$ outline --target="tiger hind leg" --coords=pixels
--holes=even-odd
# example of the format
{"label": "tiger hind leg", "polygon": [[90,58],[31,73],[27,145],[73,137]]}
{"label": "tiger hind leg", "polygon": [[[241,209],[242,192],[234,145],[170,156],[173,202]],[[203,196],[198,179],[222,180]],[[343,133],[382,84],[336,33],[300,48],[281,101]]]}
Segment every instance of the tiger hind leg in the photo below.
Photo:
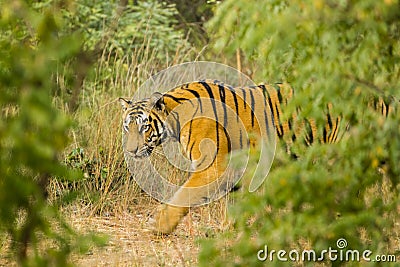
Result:
{"label": "tiger hind leg", "polygon": [[168,234],[172,232],[176,227],[183,217],[188,213],[189,209],[188,207],[182,207],[165,204],[160,204],[157,210],[157,213],[155,217],[155,221],[153,227],[153,231],[157,234]]}
{"label": "tiger hind leg", "polygon": [[[188,212],[190,207],[194,207],[208,203],[214,199],[220,192],[221,188],[225,189],[224,183],[226,182],[222,176],[226,168],[226,157],[229,148],[228,145],[221,146],[217,149],[216,143],[206,140],[217,140],[215,129],[215,121],[207,119],[196,119],[190,124],[186,124],[183,128],[181,136],[181,144],[186,148],[191,147],[191,157],[196,163],[195,169],[190,177],[168,202],[168,204],[163,204],[158,208],[158,212],[155,218],[154,230],[156,233],[167,234],[173,231],[181,220]],[[218,130],[220,144],[228,144],[227,137],[220,124]],[[202,130],[196,133],[196,140],[192,140],[184,133],[188,133],[190,128]]]}
{"label": "tiger hind leg", "polygon": [[[168,234],[173,231],[181,220],[188,212],[190,207],[200,206],[198,205],[206,204],[215,198],[216,195],[220,193],[221,187],[220,181],[217,179],[221,173],[213,168],[207,168],[209,169],[196,173],[194,173],[184,185],[177,191],[169,202],[169,204],[161,204],[158,208],[155,218],[154,227],[153,229],[156,234]],[[214,169],[214,171],[210,172]]]}

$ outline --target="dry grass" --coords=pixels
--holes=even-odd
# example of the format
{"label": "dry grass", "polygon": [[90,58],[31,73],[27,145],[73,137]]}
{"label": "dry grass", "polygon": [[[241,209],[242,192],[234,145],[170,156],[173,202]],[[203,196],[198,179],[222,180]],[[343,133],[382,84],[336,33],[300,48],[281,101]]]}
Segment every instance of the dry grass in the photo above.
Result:
{"label": "dry grass", "polygon": [[[222,199],[209,205],[192,209],[179,225],[176,231],[168,236],[156,236],[149,229],[149,221],[159,204],[139,189],[127,168],[122,152],[121,109],[118,97],[132,97],[135,92],[147,79],[160,70],[198,57],[190,51],[177,51],[174,60],[161,67],[154,51],[150,51],[144,43],[141,48],[118,60],[113,60],[111,54],[104,53],[96,69],[94,82],[85,82],[78,110],[72,114],[76,126],[71,132],[71,146],[64,152],[68,162],[68,156],[71,151],[82,149],[83,153],[78,160],[88,163],[82,167],[85,174],[84,181],[69,183],[52,180],[49,189],[52,199],[58,198],[64,191],[77,190],[83,192],[79,200],[64,208],[63,213],[73,228],[82,233],[94,231],[108,236],[109,240],[104,248],[94,248],[84,255],[72,255],[71,261],[79,266],[191,266],[196,264],[199,246],[196,242],[197,239],[226,229],[230,225],[225,221],[228,198]],[[55,104],[71,114],[67,106],[62,103],[65,96],[61,95],[59,99],[55,99]],[[60,79],[61,92],[66,91],[63,87],[62,79]]]}
{"label": "dry grass", "polygon": [[[68,164],[70,151],[81,150],[82,154],[74,160],[79,162],[84,173],[84,180],[76,182],[65,182],[53,179],[49,187],[50,199],[56,199],[66,191],[78,191],[83,192],[77,201],[64,208],[63,213],[73,228],[82,233],[94,231],[109,236],[109,240],[104,248],[94,248],[84,255],[72,255],[71,261],[79,266],[190,266],[196,264],[199,247],[195,239],[226,229],[228,223],[222,223],[226,217],[226,198],[210,205],[193,209],[184,219],[173,235],[161,237],[155,235],[149,230],[148,221],[153,215],[158,203],[142,192],[135,182],[127,168],[124,160],[122,148],[121,116],[122,112],[117,97],[132,97],[136,89],[146,80],[159,70],[183,62],[190,56],[188,51],[177,51],[176,55],[181,55],[165,66],[160,66],[153,51],[150,51],[144,46],[119,60],[112,59],[111,54],[104,53],[94,73],[95,81],[85,83],[81,94],[80,105],[77,111],[72,114],[64,103],[65,94],[54,100],[55,104],[72,116],[76,126],[71,131],[71,144],[63,154]],[[1,256],[0,266],[12,264],[11,258]],[[59,83],[62,92],[67,91],[63,84],[63,80],[60,76]],[[4,240],[0,252],[6,251],[8,241]]]}
{"label": "dry grass", "polygon": [[105,247],[101,248],[95,248],[85,255],[74,255],[71,260],[79,266],[183,266],[187,266],[195,264],[197,260],[197,253],[199,248],[193,235],[187,235],[186,231],[189,225],[200,223],[193,212],[179,228],[175,234],[167,237],[158,237],[148,230],[147,222],[150,215],[149,211],[154,209],[154,205],[146,205],[148,206],[137,205],[135,213],[122,213],[112,217],[96,216],[83,217],[77,214],[71,221],[72,225],[81,232],[92,231],[108,235],[110,239]]}
{"label": "dry grass", "polygon": [[[90,232],[109,237],[105,247],[93,247],[85,254],[73,253],[70,257],[71,262],[78,266],[193,266],[197,264],[198,253],[200,248],[197,242],[198,238],[204,238],[227,229],[229,225],[222,217],[226,218],[226,199],[222,199],[209,205],[192,209],[188,215],[183,219],[174,233],[167,236],[157,236],[150,230],[149,221],[156,209],[158,203],[146,195],[141,195],[138,199],[138,203],[130,207],[130,211],[126,210],[112,214],[92,215],[90,207],[76,203],[63,208],[62,213],[75,231],[84,235]],[[1,239],[0,252],[0,266],[18,266],[12,256],[7,253],[10,243],[8,239]],[[42,240],[39,246],[47,249],[56,245],[46,240]]]}
{"label": "dry grass", "polygon": [[[85,255],[71,254],[71,261],[79,266],[192,266],[197,264],[199,247],[196,239],[212,236],[219,232],[229,230],[230,224],[227,219],[227,203],[231,202],[228,196],[209,205],[192,209],[179,225],[175,232],[168,236],[156,236],[149,229],[149,221],[159,204],[141,191],[128,171],[124,161],[122,148],[120,108],[117,97],[131,97],[134,92],[158,67],[152,53],[144,50],[136,51],[121,61],[110,62],[110,55],[104,55],[96,73],[96,81],[92,84],[86,84],[81,96],[81,107],[72,115],[77,126],[71,132],[71,146],[67,149],[65,156],[74,149],[84,148],[84,157],[91,162],[92,170],[86,170],[85,181],[70,185],[54,179],[50,186],[51,197],[56,198],[66,190],[82,190],[83,194],[79,201],[67,207],[62,212],[74,229],[81,233],[96,232],[107,235],[109,239],[105,247],[100,248],[94,247]],[[16,265],[6,253],[9,247],[9,240],[0,236],[0,266],[12,266]],[[400,247],[400,224],[396,221],[397,225],[388,252]],[[108,68],[112,69],[110,78],[104,79],[101,73]],[[374,189],[370,192],[379,194],[378,190]],[[62,106],[61,101],[56,101],[56,105]],[[180,63],[178,58],[173,64]],[[64,107],[67,113],[69,107]],[[304,242],[306,248],[308,242]]]}
{"label": "dry grass", "polygon": [[209,207],[202,207],[192,210],[179,225],[175,232],[168,236],[158,236],[152,233],[149,229],[148,221],[157,204],[150,200],[147,204],[134,206],[135,212],[130,213],[124,212],[117,215],[108,217],[102,216],[93,216],[83,217],[79,214],[75,214],[72,218],[71,223],[78,231],[85,232],[89,230],[108,235],[110,239],[105,247],[92,249],[87,255],[74,255],[71,260],[79,266],[191,266],[196,265],[199,250],[199,246],[196,241],[199,237],[205,237],[206,233],[221,231],[223,226],[219,223],[217,217],[211,218],[212,212]]}
{"label": "dry grass", "polygon": [[[150,51],[145,43],[139,48],[130,54],[118,59],[113,56],[114,51],[104,52],[94,72],[94,81],[85,81],[80,98],[80,105],[77,111],[71,114],[67,105],[63,104],[68,96],[62,95],[55,99],[55,104],[63,109],[72,116],[76,126],[71,132],[71,145],[66,150],[64,156],[68,164],[72,161],[78,161],[85,174],[84,180],[76,183],[65,183],[53,180],[49,190],[53,198],[57,198],[64,190],[79,190],[83,191],[82,200],[91,210],[92,215],[112,214],[119,213],[129,210],[138,200],[140,191],[127,169],[122,150],[121,109],[118,99],[120,97],[131,97],[144,81],[161,69],[168,67],[168,64],[177,64],[189,57],[190,51],[176,51],[177,56],[165,66],[161,66],[156,56],[156,51]],[[71,160],[69,153],[78,150],[82,151],[82,155]],[[60,92],[68,91],[64,88],[63,77],[59,77]]]}

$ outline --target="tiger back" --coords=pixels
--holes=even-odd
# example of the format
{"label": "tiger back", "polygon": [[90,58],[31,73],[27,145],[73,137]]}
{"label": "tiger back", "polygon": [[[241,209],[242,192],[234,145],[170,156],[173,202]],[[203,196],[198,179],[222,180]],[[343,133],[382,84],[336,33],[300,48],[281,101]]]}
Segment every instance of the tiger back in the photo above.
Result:
{"label": "tiger back", "polygon": [[149,98],[133,103],[124,99],[119,99],[125,111],[123,117],[125,134],[129,136],[124,150],[135,158],[140,158],[149,156],[153,150],[167,140],[172,139],[179,142],[185,155],[192,163],[191,174],[189,178],[166,204],[160,205],[155,220],[154,230],[159,233],[170,233],[187,213],[190,207],[200,204],[217,192],[220,192],[221,184],[225,186],[227,191],[234,183],[228,185],[223,178],[228,166],[227,157],[232,151],[254,147],[261,136],[265,141],[273,143],[273,137],[296,139],[299,131],[305,130],[306,141],[310,144],[316,140],[335,142],[339,123],[328,116],[326,129],[320,138],[314,121],[306,121],[295,125],[296,114],[286,121],[282,121],[282,108],[293,95],[293,91],[291,87],[285,84],[264,85],[235,88],[217,81],[209,80],[203,80],[185,84],[163,94],[155,93]]}

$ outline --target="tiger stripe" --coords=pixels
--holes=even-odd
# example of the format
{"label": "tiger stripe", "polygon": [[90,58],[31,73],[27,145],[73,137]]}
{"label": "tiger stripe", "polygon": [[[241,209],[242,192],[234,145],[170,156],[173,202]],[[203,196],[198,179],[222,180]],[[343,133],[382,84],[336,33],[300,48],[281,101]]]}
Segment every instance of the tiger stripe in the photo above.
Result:
{"label": "tiger stripe", "polygon": [[[156,217],[155,228],[157,232],[166,233],[172,232],[181,219],[188,211],[190,203],[186,206],[174,206],[175,203],[192,201],[196,203],[208,197],[209,190],[200,191],[196,194],[187,193],[184,189],[201,187],[217,181],[226,169],[225,159],[227,154],[234,150],[252,147],[257,140],[251,133],[267,137],[274,136],[284,140],[288,145],[301,140],[307,145],[311,145],[316,142],[327,143],[337,142],[340,130],[341,122],[341,116],[334,117],[332,104],[327,105],[325,123],[319,128],[313,118],[298,119],[300,107],[285,121],[283,112],[294,95],[294,90],[288,84],[278,83],[272,85],[264,84],[253,86],[235,88],[215,80],[201,80],[179,86],[163,94],[155,93],[149,98],[133,103],[129,100],[119,99],[124,109],[124,130],[127,137],[125,151],[134,158],[148,157],[155,148],[170,138],[180,142],[184,151],[189,159],[193,162],[196,169],[192,172],[190,177],[172,199],[170,204],[162,208]],[[371,105],[386,117],[390,112],[392,107],[383,99],[373,100]],[[213,139],[215,147],[206,144],[202,145],[202,140]],[[149,129],[143,132],[139,129]]]}

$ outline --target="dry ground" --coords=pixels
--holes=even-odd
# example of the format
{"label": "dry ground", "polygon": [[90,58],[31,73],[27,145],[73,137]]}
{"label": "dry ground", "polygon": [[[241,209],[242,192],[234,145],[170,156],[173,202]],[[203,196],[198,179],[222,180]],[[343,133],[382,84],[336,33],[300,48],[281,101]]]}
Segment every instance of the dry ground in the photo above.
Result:
{"label": "dry ground", "polygon": [[[229,230],[230,223],[222,218],[226,218],[227,206],[233,205],[233,199],[225,198],[205,206],[193,209],[182,221],[174,233],[167,236],[158,236],[149,231],[149,221],[156,209],[158,203],[147,196],[140,195],[138,203],[130,205],[128,209],[122,209],[114,212],[110,210],[99,215],[91,214],[92,208],[76,204],[63,208],[62,212],[69,223],[79,233],[85,234],[91,232],[109,236],[105,247],[93,247],[85,254],[79,254],[75,253],[71,255],[71,262],[78,266],[87,267],[100,266],[196,266],[198,261],[198,254],[200,250],[199,239],[215,235],[217,232]],[[0,266],[17,266],[8,252],[9,242],[0,235]],[[395,222],[396,226],[391,235],[388,251],[397,254],[397,263],[400,259],[398,252],[400,245],[400,222]],[[372,195],[377,188],[371,188]],[[49,243],[40,245],[48,247]],[[397,206],[398,212],[400,212],[400,206]],[[309,247],[305,241],[305,248]],[[300,262],[297,266],[303,266]],[[365,240],[369,242],[366,235]],[[329,266],[322,264],[321,266]]]}
{"label": "dry ground", "polygon": [[[73,256],[73,262],[80,266],[191,266],[197,264],[197,256],[199,249],[196,239],[200,236],[199,231],[199,216],[198,212],[193,212],[185,218],[174,233],[168,236],[156,236],[149,230],[148,223],[149,216],[148,209],[139,206],[135,213],[125,213],[114,216],[101,216],[79,217],[78,215],[72,219],[72,224],[78,230],[83,232],[87,229],[108,235],[109,239],[106,246],[102,248],[95,248],[85,255]],[[152,206],[147,208],[154,209]]]}
{"label": "dry ground", "polygon": [[[166,236],[158,236],[149,231],[149,221],[158,204],[152,201],[146,205],[139,204],[132,206],[132,210],[118,213],[119,214],[92,215],[84,208],[75,206],[64,211],[65,216],[76,231],[83,234],[93,232],[108,236],[105,247],[93,247],[85,254],[71,254],[71,262],[78,266],[86,267],[97,266],[105,266],[109,267],[118,266],[196,266],[198,261],[198,254],[200,250],[198,239],[206,237],[229,228],[229,222],[221,223],[220,219],[226,208],[226,199],[203,207],[193,209],[183,220],[173,234]],[[0,239],[0,266],[18,266],[7,252],[9,244],[8,240]],[[394,252],[399,248],[400,227],[396,227],[389,251]],[[329,266],[324,263],[317,266]],[[397,254],[397,262],[400,259]],[[303,266],[300,262],[297,266]]]}
{"label": "dry ground", "polygon": [[[119,212],[118,214],[92,215],[85,208],[74,206],[62,211],[72,227],[79,233],[84,233],[94,232],[108,237],[105,247],[93,247],[85,254],[71,254],[71,262],[78,266],[86,267],[95,266],[196,266],[200,246],[196,240],[227,228],[227,224],[221,223],[216,216],[223,216],[217,212],[225,212],[225,200],[205,206],[193,209],[183,220],[173,234],[166,236],[160,236],[153,234],[149,228],[149,221],[158,204],[153,200],[145,205],[139,204],[131,207],[131,211]],[[9,245],[9,241],[0,238],[0,266],[18,266],[7,252]],[[44,246],[50,246],[47,242]]]}

